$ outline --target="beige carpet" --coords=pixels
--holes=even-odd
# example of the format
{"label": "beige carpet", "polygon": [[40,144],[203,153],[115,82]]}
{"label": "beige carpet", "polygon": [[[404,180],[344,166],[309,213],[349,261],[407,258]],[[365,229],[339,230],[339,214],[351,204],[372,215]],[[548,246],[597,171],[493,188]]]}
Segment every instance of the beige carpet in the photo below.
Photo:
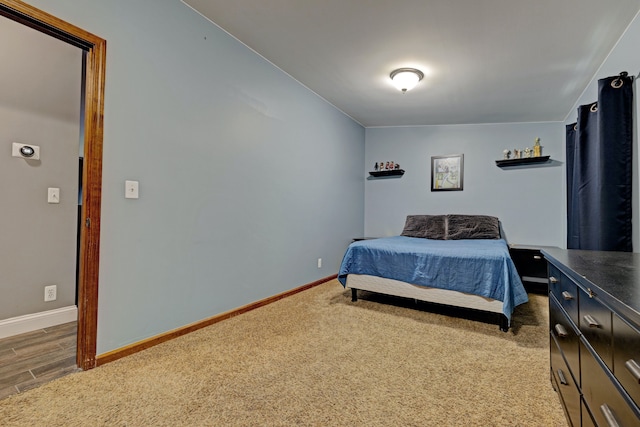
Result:
{"label": "beige carpet", "polygon": [[392,299],[393,304],[380,304],[381,297],[369,295],[352,304],[349,293],[335,280],[296,295],[90,371],[73,374],[33,390],[0,401],[0,424],[4,426],[549,426],[566,426],[564,415],[549,380],[547,320],[547,298],[531,294],[529,303],[517,308],[510,332],[502,333],[496,324],[451,317],[416,309],[412,302]]}

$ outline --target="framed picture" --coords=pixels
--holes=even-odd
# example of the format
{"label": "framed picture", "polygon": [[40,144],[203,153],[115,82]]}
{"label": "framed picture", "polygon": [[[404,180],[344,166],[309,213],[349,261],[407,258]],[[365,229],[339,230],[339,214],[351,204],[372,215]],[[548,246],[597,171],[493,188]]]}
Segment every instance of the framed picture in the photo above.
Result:
{"label": "framed picture", "polygon": [[456,155],[438,156],[431,156],[431,191],[463,191],[463,154],[454,154]]}

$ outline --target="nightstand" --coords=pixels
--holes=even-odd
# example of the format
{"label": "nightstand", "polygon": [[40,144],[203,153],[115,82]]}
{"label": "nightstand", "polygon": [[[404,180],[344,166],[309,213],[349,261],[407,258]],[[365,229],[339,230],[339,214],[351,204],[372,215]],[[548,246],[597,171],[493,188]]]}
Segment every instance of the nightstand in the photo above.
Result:
{"label": "nightstand", "polygon": [[514,244],[509,246],[510,255],[526,290],[529,292],[548,294],[548,282],[547,263],[540,250],[551,247],[546,246],[524,245]]}

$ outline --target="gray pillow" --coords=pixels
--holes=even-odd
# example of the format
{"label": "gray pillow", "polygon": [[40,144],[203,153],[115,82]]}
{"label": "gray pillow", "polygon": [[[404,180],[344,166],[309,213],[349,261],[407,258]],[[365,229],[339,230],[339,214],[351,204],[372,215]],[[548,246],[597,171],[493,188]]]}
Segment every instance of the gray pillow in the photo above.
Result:
{"label": "gray pillow", "polygon": [[423,238],[432,239],[444,240],[446,235],[446,215],[408,215],[405,224],[403,231],[401,234],[402,236]]}
{"label": "gray pillow", "polygon": [[500,232],[499,221],[496,217],[481,215],[463,215],[451,214],[447,216],[447,227],[446,240],[471,239],[500,239]]}

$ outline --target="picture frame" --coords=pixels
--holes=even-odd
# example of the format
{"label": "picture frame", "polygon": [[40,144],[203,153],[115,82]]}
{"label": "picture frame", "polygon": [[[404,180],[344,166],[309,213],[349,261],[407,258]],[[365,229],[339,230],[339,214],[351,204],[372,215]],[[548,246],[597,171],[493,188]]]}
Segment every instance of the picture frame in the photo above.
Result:
{"label": "picture frame", "polygon": [[452,154],[454,155],[434,156],[431,157],[431,191],[463,191],[464,154]]}

